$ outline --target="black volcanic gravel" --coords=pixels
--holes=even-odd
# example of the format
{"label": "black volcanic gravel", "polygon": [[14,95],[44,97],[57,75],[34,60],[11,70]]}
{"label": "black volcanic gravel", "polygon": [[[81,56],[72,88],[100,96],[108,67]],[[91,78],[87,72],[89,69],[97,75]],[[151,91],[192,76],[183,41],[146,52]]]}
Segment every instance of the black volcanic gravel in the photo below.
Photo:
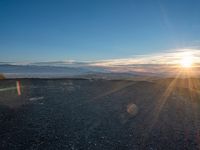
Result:
{"label": "black volcanic gravel", "polygon": [[[0,150],[54,150],[58,149],[75,150],[127,150],[131,149],[138,150],[142,149],[153,150],[170,150],[177,149],[182,150],[186,149],[190,150],[200,148],[200,96],[199,92],[200,86],[190,90],[185,83],[187,79],[183,79],[175,83],[173,87],[169,86],[173,79],[163,79],[155,81],[137,81],[115,80],[95,80],[73,79],[20,79],[22,96],[17,95],[16,89],[12,88],[16,86],[16,80],[0,80]],[[133,116],[127,112],[127,107],[131,104],[137,105],[137,113]]]}

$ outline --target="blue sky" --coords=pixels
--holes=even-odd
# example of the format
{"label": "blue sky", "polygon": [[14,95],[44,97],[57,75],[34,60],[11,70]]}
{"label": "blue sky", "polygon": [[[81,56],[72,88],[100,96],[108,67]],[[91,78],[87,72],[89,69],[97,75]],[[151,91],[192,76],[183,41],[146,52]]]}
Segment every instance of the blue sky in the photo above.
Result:
{"label": "blue sky", "polygon": [[10,61],[14,62],[29,61],[35,62],[42,61],[77,60],[77,61],[114,59],[127,58],[137,55],[145,55],[165,52],[162,50],[188,48],[199,48],[200,44],[200,0],[0,0],[0,61]]}

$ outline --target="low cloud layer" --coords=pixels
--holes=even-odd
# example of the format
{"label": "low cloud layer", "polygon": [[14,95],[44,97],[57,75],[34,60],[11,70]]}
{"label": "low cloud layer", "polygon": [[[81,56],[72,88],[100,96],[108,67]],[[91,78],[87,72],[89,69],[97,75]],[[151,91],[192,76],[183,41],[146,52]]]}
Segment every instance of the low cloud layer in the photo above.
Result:
{"label": "low cloud layer", "polygon": [[[200,62],[200,50],[198,49],[177,49],[175,50],[171,50],[160,53],[148,55],[139,55],[128,58],[116,59],[105,60],[95,61],[80,61],[80,62],[73,60],[62,61],[50,62],[20,63],[10,63],[8,64],[12,65],[37,66],[41,66],[62,67],[63,70],[65,67],[76,68],[83,68],[93,72],[104,72],[131,73],[135,73],[156,74],[165,74],[176,75],[177,73],[181,68],[181,67],[180,63],[183,58],[191,57],[192,59],[192,69],[195,74],[200,74],[198,70],[200,70],[200,66],[199,68]],[[0,63],[3,64],[5,63]]]}

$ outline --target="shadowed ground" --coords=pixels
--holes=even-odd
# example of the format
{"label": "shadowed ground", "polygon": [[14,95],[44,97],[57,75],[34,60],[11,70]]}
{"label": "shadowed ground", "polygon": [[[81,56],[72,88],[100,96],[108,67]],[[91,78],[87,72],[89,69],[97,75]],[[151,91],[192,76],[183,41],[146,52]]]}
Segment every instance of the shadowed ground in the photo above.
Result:
{"label": "shadowed ground", "polygon": [[98,150],[107,149],[112,150],[120,149],[124,150],[133,149],[198,149],[200,142],[200,88],[198,79],[163,79],[148,81],[105,80],[62,79],[58,80],[27,79],[20,80],[21,90],[21,96],[17,96],[16,84],[16,80],[0,80],[0,149],[53,149],[65,149],[69,150],[80,149]]}

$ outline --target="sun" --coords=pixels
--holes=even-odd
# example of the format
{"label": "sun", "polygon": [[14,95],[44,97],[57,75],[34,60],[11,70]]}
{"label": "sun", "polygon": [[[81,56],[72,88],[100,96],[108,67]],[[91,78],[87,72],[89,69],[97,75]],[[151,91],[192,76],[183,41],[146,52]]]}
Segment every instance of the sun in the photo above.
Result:
{"label": "sun", "polygon": [[193,64],[193,57],[190,55],[185,55],[185,57],[184,55],[180,61],[180,65],[184,68],[191,68]]}

